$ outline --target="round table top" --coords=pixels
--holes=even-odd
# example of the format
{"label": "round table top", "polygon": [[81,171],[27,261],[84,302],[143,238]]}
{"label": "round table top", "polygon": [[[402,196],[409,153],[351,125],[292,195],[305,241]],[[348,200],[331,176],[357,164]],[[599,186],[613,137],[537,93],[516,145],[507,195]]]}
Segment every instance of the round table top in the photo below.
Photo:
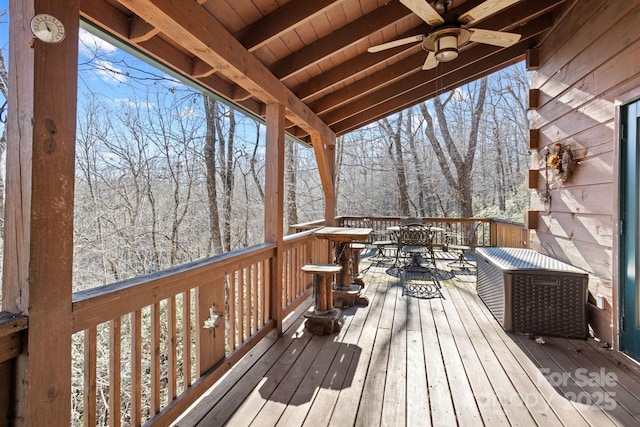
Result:
{"label": "round table top", "polygon": [[[428,228],[430,232],[431,231],[436,232],[445,231],[445,229],[440,227],[430,226],[425,225],[425,228]],[[386,230],[396,232],[400,231],[400,226],[391,226],[386,228],[388,229]]]}
{"label": "round table top", "polygon": [[314,235],[319,238],[323,238],[336,241],[348,242],[354,240],[365,240],[369,234],[374,230],[370,228],[335,227],[323,227],[314,232]]}

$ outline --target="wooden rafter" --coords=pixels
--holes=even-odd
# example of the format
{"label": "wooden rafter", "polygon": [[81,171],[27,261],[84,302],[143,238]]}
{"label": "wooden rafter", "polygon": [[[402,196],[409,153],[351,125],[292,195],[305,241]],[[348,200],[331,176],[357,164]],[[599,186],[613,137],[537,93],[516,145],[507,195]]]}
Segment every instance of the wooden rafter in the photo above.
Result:
{"label": "wooden rafter", "polygon": [[[335,109],[347,102],[351,102],[358,98],[363,96],[372,91],[385,86],[416,72],[423,74],[421,70],[425,57],[424,52],[417,43],[404,51],[415,51],[416,54],[385,68],[338,91],[334,91],[326,96],[311,103],[310,106],[316,113],[321,114],[331,109]],[[511,11],[507,20],[494,18],[489,18],[483,22],[482,28],[500,31],[509,31],[515,29],[525,38],[537,35],[541,32],[538,26],[545,26],[545,30],[553,24],[550,13],[546,13],[547,18],[543,22],[539,19],[531,20],[531,3],[536,0],[529,0]],[[540,0],[537,5],[542,12],[551,10],[557,2],[550,0]],[[488,47],[485,45],[472,44],[467,47],[461,49],[461,53],[481,47]],[[398,37],[408,37],[417,33],[413,30]],[[478,59],[471,56],[466,56],[467,62],[471,62]],[[374,55],[364,53],[355,59],[365,57]],[[446,68],[443,63],[442,68]]]}
{"label": "wooden rafter", "polygon": [[[354,95],[349,99],[349,103],[335,110],[321,116],[327,123],[331,125],[355,115],[360,114],[370,108],[411,91],[412,96],[416,96],[420,93],[419,88],[434,82],[444,87],[445,83],[450,88],[457,87],[451,75],[455,78],[464,74],[468,71],[479,68],[497,60],[498,56],[493,56],[508,50],[483,44],[461,51],[460,60],[442,64],[435,70],[416,72],[392,84],[384,86],[368,94],[363,86],[362,80],[355,84],[357,93],[363,93],[367,95],[361,97]],[[523,40],[517,45],[521,50],[509,48],[508,52],[517,52],[512,56],[520,56],[531,44],[530,40],[536,35],[548,29],[552,22],[549,17],[543,16],[532,21],[519,29],[523,35]],[[419,54],[404,61],[410,64],[412,60],[416,62],[424,61],[424,54]],[[338,104],[338,100],[334,100],[333,104]],[[478,73],[472,72],[473,76]]]}
{"label": "wooden rafter", "polygon": [[328,139],[333,138],[333,131],[323,122],[286,87],[279,81],[224,28],[220,23],[207,13],[203,13],[202,7],[192,2],[183,3],[178,9],[170,0],[153,0],[149,1],[129,0],[121,0],[121,3],[146,21],[158,28],[162,28],[162,33],[186,50],[190,52],[251,93],[263,103],[281,103],[287,107],[287,118],[310,133],[314,131],[318,132]]}
{"label": "wooden rafter", "polygon": [[[336,131],[341,133],[353,126],[342,127],[347,123],[365,125],[385,115],[382,109],[388,106],[390,113],[411,100],[415,103],[423,101],[432,91],[420,89],[432,81],[434,75],[421,70],[424,57],[420,44],[411,44],[373,54],[364,51],[368,38],[380,32],[391,35],[395,39],[428,33],[432,27],[416,20],[411,11],[399,2],[390,2],[367,9],[364,15],[356,13],[359,7],[336,0],[309,2],[301,0],[289,1],[279,8],[269,7],[270,13],[256,20],[255,11],[261,7],[258,2],[253,6],[228,3],[220,12],[208,2],[189,2],[178,8],[170,0],[121,1],[116,10],[111,1],[82,2],[82,15],[117,35],[147,54],[260,117],[265,117],[265,104],[282,101],[286,108],[287,132],[311,144],[310,135],[319,128],[324,140],[332,141]],[[476,23],[479,28],[520,33],[524,38],[536,38],[529,46],[535,47],[543,36],[531,26],[540,24],[541,15],[547,15],[546,27],[553,25],[555,16],[571,1],[565,0],[522,0]],[[474,68],[479,61],[493,70],[511,63],[511,59],[499,64],[484,59],[490,56],[494,60],[499,57],[492,55],[502,49],[473,44],[462,48],[454,64],[440,64],[438,77],[447,79],[447,87],[456,87],[478,74]],[[310,31],[304,31],[317,23],[325,25],[329,16],[351,14],[353,19],[347,19],[325,36],[309,42]],[[245,21],[253,23],[239,30],[236,19],[232,33],[223,28],[224,14],[233,9],[241,17],[251,9],[255,13]],[[458,16],[479,5],[486,0],[467,0],[454,3],[449,18]],[[289,40],[305,40],[302,47],[282,48]],[[407,29],[409,22],[420,22],[416,27]],[[402,28],[402,32],[394,35],[395,28]]]}
{"label": "wooden rafter", "polygon": [[299,72],[332,54],[368,36],[372,33],[380,30],[410,15],[410,11],[400,3],[393,2],[383,6],[351,23],[335,31],[289,56],[277,62],[269,67],[273,74],[280,79],[284,79],[291,75]]}
{"label": "wooden rafter", "polygon": [[473,69],[477,71],[475,75],[467,70],[461,69],[442,79],[433,80],[413,90],[403,90],[400,95],[394,97],[390,96],[385,102],[376,103],[374,107],[363,113],[358,113],[346,119],[336,123],[334,127],[339,135],[359,128],[366,124],[409,107],[439,94],[443,93],[497,71],[505,67],[513,64],[523,59],[527,49],[532,47],[533,40],[527,40],[509,48],[503,49],[496,53],[494,57],[489,57],[479,61]]}

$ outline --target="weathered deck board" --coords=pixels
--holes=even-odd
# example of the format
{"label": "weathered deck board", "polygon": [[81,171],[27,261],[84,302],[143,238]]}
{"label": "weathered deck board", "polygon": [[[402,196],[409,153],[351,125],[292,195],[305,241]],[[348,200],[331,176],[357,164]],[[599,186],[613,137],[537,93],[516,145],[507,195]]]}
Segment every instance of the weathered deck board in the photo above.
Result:
{"label": "weathered deck board", "polygon": [[[505,333],[479,298],[469,274],[442,281],[442,298],[418,298],[404,294],[401,282],[391,264],[381,264],[370,269],[365,279],[369,307],[348,308],[344,314],[344,325],[338,334],[314,337],[304,330],[302,317],[291,318],[282,339],[271,338],[258,346],[175,425],[280,426],[481,426],[534,425],[557,426],[623,426],[640,424],[640,367],[624,356],[602,348],[596,342],[544,337],[545,344],[539,344],[527,336]],[[593,384],[583,384],[577,373],[614,376],[613,384],[598,376]],[[439,254],[438,265],[442,269],[448,260],[446,254]]]}

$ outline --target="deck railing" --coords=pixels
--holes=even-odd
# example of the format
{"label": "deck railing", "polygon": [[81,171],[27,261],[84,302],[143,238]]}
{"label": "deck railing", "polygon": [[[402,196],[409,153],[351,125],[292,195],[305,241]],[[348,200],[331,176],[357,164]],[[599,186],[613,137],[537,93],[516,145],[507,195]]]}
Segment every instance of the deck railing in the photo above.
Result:
{"label": "deck railing", "polygon": [[[308,262],[327,262],[329,258],[328,241],[314,238],[312,229],[322,225],[322,221],[293,226],[280,249],[275,243],[267,243],[179,266],[148,275],[75,293],[73,297],[73,425],[140,425],[146,422],[167,425],[183,412],[242,357],[271,331],[279,327],[278,323],[311,294],[311,277],[302,274],[300,268]],[[442,228],[433,242],[441,247],[450,236],[468,229],[470,223],[479,222],[476,237],[478,246],[527,246],[527,232],[521,224],[491,219],[424,218],[423,222]],[[20,353],[23,335],[27,332],[27,318],[0,321],[0,377],[10,378],[14,359]],[[377,231],[400,223],[400,217],[341,217],[337,223],[344,226],[371,226]],[[11,413],[13,385],[0,382],[5,391],[0,394],[0,414]],[[275,293],[272,284],[277,261],[282,263],[282,287]]]}
{"label": "deck railing", "polygon": [[[475,241],[477,247],[501,246],[506,247],[528,247],[528,233],[523,224],[494,218],[450,218],[433,217],[420,219],[424,223],[444,230],[434,234],[434,246],[438,248],[442,247],[447,243],[462,243],[454,240],[467,235],[470,225],[477,222],[479,225],[476,232]],[[362,227],[371,226],[376,231],[383,231],[392,226],[400,225],[401,217],[356,217],[344,216],[337,219],[340,225],[352,227]],[[312,226],[318,226],[318,222],[300,225],[301,227]]]}
{"label": "deck railing", "polygon": [[76,293],[73,302],[75,390],[82,390],[82,395],[74,395],[74,423],[88,425],[118,425],[122,423],[137,425],[149,420],[164,426],[181,413],[270,331],[277,327],[276,321],[292,310],[310,294],[310,279],[301,275],[300,268],[314,257],[319,260],[328,251],[309,231],[285,238],[282,251],[283,273],[282,300],[278,305],[280,313],[273,313],[270,289],[277,245],[267,243],[166,270],[155,274]]}

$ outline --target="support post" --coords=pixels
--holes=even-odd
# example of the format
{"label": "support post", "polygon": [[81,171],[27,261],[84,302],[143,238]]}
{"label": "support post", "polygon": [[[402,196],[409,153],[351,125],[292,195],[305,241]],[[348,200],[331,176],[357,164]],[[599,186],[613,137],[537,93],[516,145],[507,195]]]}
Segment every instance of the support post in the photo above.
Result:
{"label": "support post", "polygon": [[[22,353],[16,360],[16,404],[13,424],[17,426],[69,425],[71,409],[71,344],[74,174],[76,126],[79,1],[25,0],[10,2],[9,69],[9,107],[7,129],[7,169],[2,310],[28,315],[28,334]],[[61,21],[66,31],[66,38],[56,45],[34,39],[30,29],[31,18],[41,13],[50,14]]]}
{"label": "support post", "polygon": [[335,174],[335,141],[332,141],[332,143],[325,145],[325,153],[331,177],[331,187],[330,191],[325,191],[325,224],[328,226],[336,226],[336,209]]}
{"label": "support post", "polygon": [[270,305],[271,317],[275,320],[278,335],[282,335],[283,290],[283,229],[284,207],[284,149],[285,127],[285,107],[281,104],[267,104],[266,109],[266,157],[265,174],[266,178],[265,187],[265,242],[276,243],[276,251],[271,263],[270,274]]}

